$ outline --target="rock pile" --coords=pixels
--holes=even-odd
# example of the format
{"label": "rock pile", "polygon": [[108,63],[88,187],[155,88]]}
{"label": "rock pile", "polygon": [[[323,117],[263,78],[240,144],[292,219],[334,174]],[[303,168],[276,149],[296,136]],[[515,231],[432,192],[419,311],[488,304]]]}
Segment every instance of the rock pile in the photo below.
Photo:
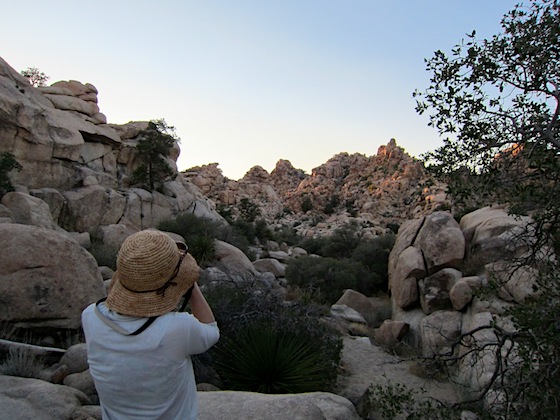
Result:
{"label": "rock pile", "polygon": [[[445,186],[434,181],[425,173],[423,164],[408,155],[392,140],[385,146],[381,146],[375,156],[367,157],[361,154],[340,153],[322,165],[313,169],[311,175],[307,175],[302,171],[294,168],[289,161],[279,160],[274,170],[270,174],[260,166],[253,167],[240,181],[233,181],[224,177],[216,163],[189,169],[183,173],[188,179],[219,205],[237,207],[243,199],[249,200],[259,206],[261,216],[278,228],[282,226],[294,226],[302,236],[323,236],[351,220],[358,221],[371,236],[384,234],[390,225],[399,225],[406,219],[427,214],[439,208],[452,206],[444,192]],[[308,210],[301,206],[307,201]]]}
{"label": "rock pile", "polygon": [[[509,256],[519,256],[528,250],[526,242],[514,241],[519,230],[527,231],[528,219],[509,216],[505,209],[497,206],[480,209],[463,217],[458,224],[448,212],[435,212],[428,216],[406,222],[402,225],[389,259],[389,287],[391,295],[393,314],[391,320],[385,321],[377,332],[376,338],[378,342],[390,346],[402,341],[419,350],[423,356],[428,357],[452,351],[454,356],[461,359],[456,376],[469,392],[475,394],[489,384],[497,362],[468,351],[478,345],[498,344],[498,340],[491,327],[497,325],[509,331],[513,328],[504,313],[509,306],[526,302],[535,296],[534,284],[537,272],[528,267],[512,267],[505,259]],[[474,342],[454,347],[459,337],[477,329],[482,329],[473,336]],[[488,285],[491,278],[498,284],[497,293],[477,293]]]}

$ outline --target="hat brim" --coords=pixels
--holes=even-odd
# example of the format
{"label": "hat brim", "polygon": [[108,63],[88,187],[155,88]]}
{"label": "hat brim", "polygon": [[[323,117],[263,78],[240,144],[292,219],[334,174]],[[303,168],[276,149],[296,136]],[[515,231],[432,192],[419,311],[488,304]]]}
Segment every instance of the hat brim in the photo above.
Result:
{"label": "hat brim", "polygon": [[175,284],[171,284],[163,293],[155,291],[147,292],[135,292],[128,289],[123,286],[120,280],[118,270],[114,274],[106,302],[107,308],[124,315],[146,317],[159,316],[174,310],[177,306],[181,298],[188,290],[199,279],[199,268],[195,260],[190,254],[186,254],[179,269],[178,273],[174,280]]}

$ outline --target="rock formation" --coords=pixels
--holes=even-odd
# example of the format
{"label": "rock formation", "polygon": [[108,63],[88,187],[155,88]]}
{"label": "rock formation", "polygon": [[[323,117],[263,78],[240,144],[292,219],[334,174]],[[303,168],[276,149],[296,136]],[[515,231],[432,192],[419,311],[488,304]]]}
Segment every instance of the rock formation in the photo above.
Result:
{"label": "rock formation", "polygon": [[[504,311],[512,305],[522,304],[534,298],[538,292],[534,287],[537,275],[533,268],[511,264],[511,257],[523,255],[527,250],[527,235],[522,242],[515,232],[521,230],[527,233],[528,217],[516,218],[509,215],[502,205],[480,209],[465,215],[458,224],[448,212],[435,212],[425,217],[408,221],[402,225],[389,258],[389,285],[393,312],[391,320],[386,320],[377,333],[378,342],[394,346],[399,339],[416,349],[425,357],[442,354],[461,358],[455,379],[474,395],[487,386],[496,366],[496,361],[490,354],[496,347],[498,340],[492,329],[495,324],[508,331],[514,331]],[[461,345],[456,346],[459,336],[478,330],[469,340],[461,341]],[[477,346],[489,345],[485,357],[472,350]],[[487,287],[490,281],[495,283],[496,293]],[[487,293],[478,293],[485,288]]]}
{"label": "rock formation", "polygon": [[[294,168],[289,161],[279,160],[274,170],[270,174],[259,166],[253,167],[240,181],[232,181],[223,176],[216,163],[188,169],[184,175],[218,205],[235,208],[245,198],[259,205],[262,217],[276,226],[294,226],[299,233],[305,236],[324,235],[354,218],[373,236],[385,233],[388,226],[399,225],[405,220],[427,214],[439,208],[450,208],[451,204],[444,193],[445,186],[433,180],[425,171],[422,163],[411,157],[391,139],[386,146],[381,146],[376,155],[369,157],[359,154],[340,153],[322,165],[313,169],[311,175],[307,175],[302,171]],[[302,210],[302,204],[306,199],[312,208],[306,216]]]}
{"label": "rock formation", "polygon": [[[12,183],[17,186],[19,192],[30,195],[46,203],[51,211],[53,224],[71,232],[85,232],[102,240],[107,226],[121,225],[132,231],[155,226],[162,220],[187,211],[215,220],[221,220],[212,203],[186,177],[180,176],[164,185],[162,192],[131,188],[130,179],[133,172],[142,162],[135,147],[142,133],[148,126],[148,122],[131,122],[121,126],[107,123],[97,104],[97,89],[89,83],[83,84],[77,81],[59,81],[48,87],[35,88],[0,57],[0,152],[11,152],[23,168],[11,174]],[[16,222],[24,216],[20,211],[26,200],[30,206],[33,198],[24,199],[21,195],[3,199],[3,205],[13,212]],[[176,143],[166,160],[175,171],[179,149]],[[34,219],[27,222],[45,227],[45,220]],[[42,206],[35,201],[33,205],[36,210]]]}

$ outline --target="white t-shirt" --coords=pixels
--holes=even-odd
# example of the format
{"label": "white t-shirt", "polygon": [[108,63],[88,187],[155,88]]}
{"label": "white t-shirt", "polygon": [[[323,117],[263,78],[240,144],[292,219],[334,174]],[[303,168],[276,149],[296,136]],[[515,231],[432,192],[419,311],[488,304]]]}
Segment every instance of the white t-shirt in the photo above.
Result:
{"label": "white t-shirt", "polygon": [[[190,356],[202,353],[214,345],[219,339],[219,330],[216,323],[203,324],[189,313],[172,312],[158,317],[146,330],[135,336],[123,335],[104,323],[95,312],[95,303],[85,309],[82,314],[82,324],[86,339],[89,366],[101,404],[103,419],[111,420],[132,419],[196,419],[198,414],[197,394],[193,368]],[[97,307],[101,314],[132,333],[142,326],[148,319],[120,315],[108,309],[103,302]]]}

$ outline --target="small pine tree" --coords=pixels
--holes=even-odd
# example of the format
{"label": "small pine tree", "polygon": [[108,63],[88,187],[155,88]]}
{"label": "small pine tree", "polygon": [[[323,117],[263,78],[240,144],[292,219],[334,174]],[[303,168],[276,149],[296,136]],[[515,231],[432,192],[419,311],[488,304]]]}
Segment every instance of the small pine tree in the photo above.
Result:
{"label": "small pine tree", "polygon": [[142,136],[136,147],[144,162],[133,172],[132,179],[132,183],[143,186],[151,191],[161,188],[162,184],[169,179],[173,179],[174,175],[173,169],[165,162],[164,157],[168,155],[175,142],[180,140],[175,133],[175,128],[167,125],[164,119],[150,121],[148,129],[142,133]]}

